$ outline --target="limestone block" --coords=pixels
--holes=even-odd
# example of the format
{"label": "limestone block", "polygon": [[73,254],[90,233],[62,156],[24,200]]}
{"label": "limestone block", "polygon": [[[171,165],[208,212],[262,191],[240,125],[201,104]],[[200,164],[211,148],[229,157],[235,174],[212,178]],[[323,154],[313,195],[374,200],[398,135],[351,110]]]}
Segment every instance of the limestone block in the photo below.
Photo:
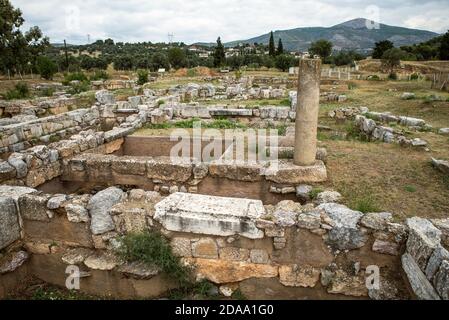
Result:
{"label": "limestone block", "polygon": [[192,253],[193,257],[197,258],[212,259],[217,259],[218,257],[218,249],[217,244],[214,239],[208,238],[204,238],[194,242],[192,244]]}
{"label": "limestone block", "polygon": [[181,237],[176,237],[172,239],[170,244],[173,252],[176,256],[185,257],[192,257],[192,252],[191,243],[190,239]]}
{"label": "limestone block", "polygon": [[221,248],[219,254],[221,259],[227,260],[238,261],[244,261],[248,260],[249,256],[249,251],[248,249],[233,247],[223,247],[225,248]]}
{"label": "limestone block", "polygon": [[367,236],[358,226],[359,221],[363,215],[361,212],[355,211],[348,208],[346,206],[333,203],[326,203],[317,207],[318,210],[323,210],[329,219],[328,223],[332,226],[332,230],[329,231],[327,240],[326,241],[334,250],[349,250],[362,247],[367,242]]}
{"label": "limestone block", "polygon": [[48,221],[49,217],[51,216],[50,212],[47,208],[47,202],[50,197],[46,195],[30,194],[25,194],[18,198],[19,209],[20,207],[20,213],[23,219],[35,221]]}
{"label": "limestone block", "polygon": [[273,278],[278,276],[278,267],[264,264],[255,264],[244,262],[224,260],[202,259],[185,259],[186,263],[194,264],[199,278],[204,278],[216,284],[223,284],[239,282],[251,278]]}
{"label": "limestone block", "polygon": [[435,290],[424,274],[421,270],[419,266],[413,258],[409,253],[405,253],[401,258],[402,262],[402,267],[407,276],[412,289],[418,299],[423,300],[440,300],[440,298]]}
{"label": "limestone block", "polygon": [[0,199],[0,250],[6,247],[12,243],[20,238],[20,230],[19,219],[16,207],[13,198],[1,196]]}
{"label": "limestone block", "polygon": [[91,216],[91,229],[94,235],[102,234],[115,229],[115,225],[110,215],[109,216],[109,211],[113,206],[122,201],[125,193],[122,190],[115,187],[112,187],[99,192],[91,198],[88,204],[87,208]]}
{"label": "limestone block", "polygon": [[279,266],[279,273],[280,283],[285,286],[294,287],[315,287],[320,277],[320,270],[309,266],[287,265],[289,266]]}
{"label": "limestone block", "polygon": [[192,175],[193,170],[193,166],[190,159],[185,158],[177,158],[175,162],[171,161],[170,157],[156,157],[158,158],[149,159],[147,162],[147,177],[151,179],[155,179],[165,181],[187,182]]}
{"label": "limestone block", "polygon": [[406,220],[409,228],[409,236],[407,242],[407,251],[416,262],[422,271],[425,272],[427,264],[434,250],[439,246],[441,238],[441,231],[434,226],[429,220],[416,217],[414,217]]}
{"label": "limestone block", "polygon": [[271,165],[265,172],[266,179],[273,182],[281,184],[289,184],[293,185],[305,183],[313,183],[322,182],[327,180],[327,172],[326,167],[322,161],[318,160],[314,165],[308,166],[298,166],[294,165],[292,161],[286,160],[280,160],[278,161],[270,161]]}
{"label": "limestone block", "polygon": [[176,193],[169,196],[160,202],[155,206],[156,212],[154,218],[158,221],[167,229],[172,231],[188,232],[221,236],[231,236],[237,234],[244,236],[251,239],[258,239],[263,237],[263,232],[255,226],[255,221],[262,216],[265,212],[262,202],[257,200],[217,197],[203,195],[179,193]]}

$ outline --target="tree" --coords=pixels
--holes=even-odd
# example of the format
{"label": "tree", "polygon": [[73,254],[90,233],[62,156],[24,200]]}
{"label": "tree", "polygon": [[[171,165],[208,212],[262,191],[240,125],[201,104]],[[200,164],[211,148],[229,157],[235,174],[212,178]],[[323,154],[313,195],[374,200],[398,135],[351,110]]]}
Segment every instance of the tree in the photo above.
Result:
{"label": "tree", "polygon": [[47,80],[52,80],[54,75],[58,70],[58,68],[56,64],[49,58],[45,56],[39,56],[37,60],[37,68],[39,72],[39,73],[42,77],[43,78]]}
{"label": "tree", "polygon": [[393,48],[391,49],[390,49],[385,52],[384,53],[382,57],[382,64],[384,67],[389,69],[390,75],[394,74],[394,69],[400,65],[401,58],[402,59],[407,56],[406,52],[398,48]]}
{"label": "tree", "polygon": [[151,58],[151,70],[153,71],[157,71],[162,68],[168,70],[170,66],[169,67],[169,62],[166,55],[159,52],[157,53],[155,53]]}
{"label": "tree", "polygon": [[279,39],[277,51],[277,55],[280,55],[284,53],[284,50],[282,40],[280,37]]}
{"label": "tree", "polygon": [[331,42],[324,39],[322,39],[312,43],[310,49],[309,47],[309,52],[313,55],[317,55],[321,57],[324,61],[331,55],[332,51],[333,44]]}
{"label": "tree", "polygon": [[172,68],[178,69],[186,66],[186,56],[184,50],[181,49],[177,47],[174,47],[169,50],[168,54],[168,58]]}
{"label": "tree", "polygon": [[292,66],[293,66],[296,64],[296,60],[293,56],[286,54],[280,54],[282,55],[278,55],[275,59],[275,67],[285,72],[286,71]]}
{"label": "tree", "polygon": [[147,70],[138,70],[137,75],[138,75],[138,79],[137,84],[139,85],[143,85],[148,82],[148,77],[149,75]]}
{"label": "tree", "polygon": [[37,27],[33,27],[24,35],[20,29],[24,22],[20,9],[15,9],[11,4],[9,0],[0,0],[0,69],[4,72],[8,71],[13,74],[23,72],[29,70],[29,68],[36,69],[37,57],[43,53],[45,49],[49,46],[49,42],[48,38],[43,38],[41,30]]}
{"label": "tree", "polygon": [[223,66],[225,62],[225,50],[220,37],[217,40],[217,46],[215,47],[214,56],[214,66],[218,68]]}
{"label": "tree", "polygon": [[271,56],[275,56],[276,54],[274,38],[274,37],[272,30],[270,34],[269,45],[269,55]]}
{"label": "tree", "polygon": [[444,34],[441,40],[441,42],[439,52],[439,58],[442,60],[449,60],[449,31],[445,34]]}
{"label": "tree", "polygon": [[383,41],[377,42],[375,43],[375,47],[373,51],[372,58],[377,59],[382,59],[384,53],[389,50],[393,48],[394,48],[394,44],[390,41],[389,40],[385,40]]}

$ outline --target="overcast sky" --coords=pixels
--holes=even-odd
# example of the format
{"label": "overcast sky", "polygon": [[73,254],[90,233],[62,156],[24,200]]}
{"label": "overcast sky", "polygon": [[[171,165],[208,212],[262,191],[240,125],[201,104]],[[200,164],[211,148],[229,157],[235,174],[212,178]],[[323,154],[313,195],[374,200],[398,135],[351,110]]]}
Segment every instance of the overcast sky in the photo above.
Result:
{"label": "overcast sky", "polygon": [[125,1],[109,0],[72,0],[68,1],[50,0],[11,0],[14,6],[21,9],[26,20],[25,29],[36,24],[49,36],[52,42],[61,42],[65,39],[74,44],[87,43],[89,33],[92,42],[98,39],[112,38],[116,41],[131,42],[145,41],[160,42],[167,42],[169,33],[174,34],[174,41],[187,43],[202,42],[214,42],[219,35],[225,42],[255,37],[270,31],[304,27],[321,26],[328,27],[354,18],[363,17],[391,25],[422,29],[443,33],[449,29],[449,0],[380,0],[376,1],[332,0],[247,0],[243,1],[231,0],[129,0]]}

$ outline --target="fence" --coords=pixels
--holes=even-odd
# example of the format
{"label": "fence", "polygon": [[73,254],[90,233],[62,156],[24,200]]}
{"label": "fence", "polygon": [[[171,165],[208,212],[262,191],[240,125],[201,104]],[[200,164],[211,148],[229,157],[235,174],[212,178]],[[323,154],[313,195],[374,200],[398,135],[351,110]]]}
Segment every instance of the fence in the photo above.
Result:
{"label": "fence", "polygon": [[438,73],[437,74],[433,74],[430,76],[432,83],[432,87],[430,88],[435,89],[449,91],[449,73]]}

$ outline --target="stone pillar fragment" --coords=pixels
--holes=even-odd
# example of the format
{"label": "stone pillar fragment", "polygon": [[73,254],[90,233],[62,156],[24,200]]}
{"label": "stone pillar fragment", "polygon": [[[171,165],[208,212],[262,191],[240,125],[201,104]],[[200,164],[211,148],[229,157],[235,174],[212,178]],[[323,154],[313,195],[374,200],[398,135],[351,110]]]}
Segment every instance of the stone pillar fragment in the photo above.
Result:
{"label": "stone pillar fragment", "polygon": [[316,160],[317,138],[317,131],[319,107],[321,67],[321,59],[301,59],[300,62],[299,72],[298,99],[296,117],[294,164],[300,166],[306,166],[314,164]]}

